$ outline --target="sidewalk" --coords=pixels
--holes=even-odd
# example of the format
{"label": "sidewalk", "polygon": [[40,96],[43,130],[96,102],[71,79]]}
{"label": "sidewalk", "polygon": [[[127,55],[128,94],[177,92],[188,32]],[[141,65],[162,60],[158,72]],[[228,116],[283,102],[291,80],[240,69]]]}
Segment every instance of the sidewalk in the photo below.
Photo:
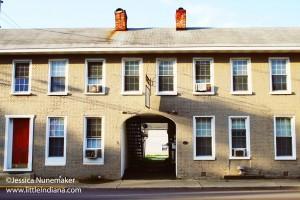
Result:
{"label": "sidewalk", "polygon": [[114,189],[149,189],[155,189],[188,188],[194,189],[213,190],[228,190],[251,189],[295,189],[300,190],[300,179],[267,179],[245,180],[205,180],[183,179],[179,179],[175,180],[121,180],[100,184],[86,184],[78,183],[78,186],[84,188]]}

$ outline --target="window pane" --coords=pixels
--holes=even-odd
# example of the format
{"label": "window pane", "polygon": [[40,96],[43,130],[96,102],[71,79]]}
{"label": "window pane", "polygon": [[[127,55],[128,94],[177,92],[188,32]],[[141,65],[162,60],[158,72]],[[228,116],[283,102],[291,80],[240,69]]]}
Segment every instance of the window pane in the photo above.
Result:
{"label": "window pane", "polygon": [[273,59],[271,60],[272,74],[272,90],[287,90],[287,70],[286,72],[287,66],[287,60],[285,59]]}
{"label": "window pane", "polygon": [[196,140],[196,156],[211,156],[212,154],[212,138],[210,137],[197,137]]}
{"label": "window pane", "polygon": [[271,61],[272,71],[272,75],[284,75],[288,74],[286,72],[287,60],[285,59],[272,59]]}
{"label": "window pane", "polygon": [[287,76],[285,75],[272,75],[272,90],[287,90]]}
{"label": "window pane", "polygon": [[125,87],[124,90],[127,91],[139,91],[139,69],[140,61],[138,60],[134,61],[125,61],[124,65],[125,69],[124,68],[125,73],[124,82],[125,80],[124,87]]}
{"label": "window pane", "polygon": [[232,61],[233,79],[233,91],[247,91],[248,89],[248,73],[247,69],[248,65],[248,61],[246,60],[234,60]]}
{"label": "window pane", "polygon": [[15,86],[15,92],[21,92],[28,91],[29,89],[29,68],[30,64],[25,62],[23,63],[16,63],[15,66],[15,83],[14,88]]}
{"label": "window pane", "polygon": [[64,137],[64,118],[50,118],[49,121],[49,136],[52,137]]}
{"label": "window pane", "polygon": [[88,84],[95,84],[100,85],[102,84],[103,68],[103,62],[88,62]]}
{"label": "window pane", "polygon": [[101,148],[101,139],[87,139],[87,148]]}
{"label": "window pane", "polygon": [[278,117],[276,119],[276,136],[281,137],[291,137],[291,120],[290,118]]}
{"label": "window pane", "polygon": [[139,76],[125,76],[125,91],[139,91]]}
{"label": "window pane", "polygon": [[276,150],[277,156],[292,156],[292,138],[290,137],[276,137]]}
{"label": "window pane", "polygon": [[236,91],[247,91],[248,89],[248,76],[233,76],[233,90]]}
{"label": "window pane", "polygon": [[64,77],[65,75],[65,73],[66,61],[51,61],[51,76],[54,77]]}
{"label": "window pane", "polygon": [[65,90],[65,77],[51,77],[51,92],[64,92]]}
{"label": "window pane", "polygon": [[198,117],[200,118],[196,118],[196,156],[211,156],[212,154],[212,133],[211,135],[212,118],[210,117]]}
{"label": "window pane", "polygon": [[101,137],[102,125],[102,119],[100,118],[87,118],[87,138],[93,138],[97,137],[99,138]]}
{"label": "window pane", "polygon": [[[231,135],[232,149],[238,148],[247,148],[246,133],[246,119],[244,118],[232,118],[231,121],[232,122],[231,126]],[[232,150],[232,156],[234,156],[234,151]]]}
{"label": "window pane", "polygon": [[173,91],[174,89],[173,80],[174,80],[173,78],[175,77],[171,76],[160,76],[159,79],[159,91]]}
{"label": "window pane", "polygon": [[195,73],[196,79],[196,83],[210,83],[210,60],[198,60],[200,61],[196,61],[196,65],[195,67],[196,75]]}
{"label": "window pane", "polygon": [[211,122],[212,118],[208,118],[200,117],[202,118],[197,118],[196,121],[196,136],[199,137],[211,137]]}
{"label": "window pane", "polygon": [[159,64],[159,75],[162,76],[173,76],[173,66],[174,62],[172,61],[160,61]]}
{"label": "window pane", "polygon": [[66,61],[52,61],[50,62],[51,66],[51,84],[50,91],[53,92],[64,92],[66,88],[65,87],[65,79]]}
{"label": "window pane", "polygon": [[49,138],[49,155],[47,156],[52,157],[63,157],[64,155],[64,138]]}
{"label": "window pane", "polygon": [[247,75],[247,67],[248,61],[246,60],[234,60],[232,61],[233,67],[233,75]]}

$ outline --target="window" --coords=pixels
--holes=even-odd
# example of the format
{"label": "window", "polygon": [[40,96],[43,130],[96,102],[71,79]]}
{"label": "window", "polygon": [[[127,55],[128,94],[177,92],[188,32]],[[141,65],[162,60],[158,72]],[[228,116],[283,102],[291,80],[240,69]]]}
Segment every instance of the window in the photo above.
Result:
{"label": "window", "polygon": [[86,117],[85,119],[85,123],[84,144],[84,164],[102,164],[104,163],[104,159],[103,144],[103,118],[101,117]]}
{"label": "window", "polygon": [[295,118],[293,117],[275,117],[274,121],[275,125],[274,124],[275,138],[275,159],[277,160],[281,160],[296,159],[296,153],[295,132]]}
{"label": "window", "polygon": [[229,127],[230,155],[230,159],[250,159],[250,127],[249,118],[248,116],[236,117],[231,116],[230,118],[229,116]]}
{"label": "window", "polygon": [[50,77],[49,90],[50,94],[55,95],[67,95],[68,88],[67,87],[67,69],[68,61],[64,59],[65,60],[50,60]]}
{"label": "window", "polygon": [[193,122],[194,132],[194,160],[214,160],[215,158],[215,117],[213,116],[194,116]]}
{"label": "window", "polygon": [[231,90],[233,94],[252,94],[251,74],[251,70],[250,59],[246,58],[235,58],[231,59],[231,68],[232,72],[231,85]]}
{"label": "window", "polygon": [[12,93],[15,94],[30,94],[31,90],[31,79],[30,81],[31,73],[31,60],[15,60],[13,63],[13,76]]}
{"label": "window", "polygon": [[193,65],[193,72],[194,88],[193,90],[194,94],[200,95],[203,94],[214,94],[214,88],[213,65],[213,59],[211,58],[194,58]]}
{"label": "window", "polygon": [[274,94],[289,94],[291,93],[291,89],[290,72],[289,59],[287,58],[271,58],[269,59],[270,67],[270,71],[271,75],[270,79],[271,85],[271,93]]}
{"label": "window", "polygon": [[125,94],[142,94],[142,59],[140,58],[123,58],[122,61],[122,93]]}
{"label": "window", "polygon": [[45,134],[47,135],[46,140],[47,138],[46,145],[46,165],[51,165],[56,166],[65,165],[66,163],[66,121],[65,117],[48,117],[47,133]]}
{"label": "window", "polygon": [[85,90],[87,94],[104,94],[105,92],[104,73],[104,68],[105,60],[103,59],[86,59],[86,88]]}
{"label": "window", "polygon": [[157,94],[160,95],[177,95],[177,91],[176,68],[176,59],[157,59]]}

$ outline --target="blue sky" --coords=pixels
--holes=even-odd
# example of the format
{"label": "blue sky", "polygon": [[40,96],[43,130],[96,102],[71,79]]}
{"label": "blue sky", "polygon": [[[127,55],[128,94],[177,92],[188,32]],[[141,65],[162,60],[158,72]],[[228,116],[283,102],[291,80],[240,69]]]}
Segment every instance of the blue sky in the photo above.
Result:
{"label": "blue sky", "polygon": [[174,27],[175,22],[174,17],[176,8],[181,6],[187,9],[188,19],[187,26],[194,27],[238,27],[261,26],[300,26],[300,0],[4,0],[2,7],[2,12],[0,15],[0,25],[4,28],[39,28],[62,27],[114,27],[114,10],[119,7],[126,9],[129,18],[128,27]]}

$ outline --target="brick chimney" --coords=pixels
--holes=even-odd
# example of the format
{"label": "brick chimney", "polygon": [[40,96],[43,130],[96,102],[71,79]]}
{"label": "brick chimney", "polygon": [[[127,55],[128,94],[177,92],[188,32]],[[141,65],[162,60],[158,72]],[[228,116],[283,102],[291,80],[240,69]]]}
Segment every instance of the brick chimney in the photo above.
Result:
{"label": "brick chimney", "polygon": [[126,10],[121,9],[123,8],[119,8],[115,10],[115,30],[118,31],[126,31],[127,29],[127,17]]}
{"label": "brick chimney", "polygon": [[185,30],[186,28],[186,10],[183,8],[181,7],[177,9],[176,12],[176,30]]}

